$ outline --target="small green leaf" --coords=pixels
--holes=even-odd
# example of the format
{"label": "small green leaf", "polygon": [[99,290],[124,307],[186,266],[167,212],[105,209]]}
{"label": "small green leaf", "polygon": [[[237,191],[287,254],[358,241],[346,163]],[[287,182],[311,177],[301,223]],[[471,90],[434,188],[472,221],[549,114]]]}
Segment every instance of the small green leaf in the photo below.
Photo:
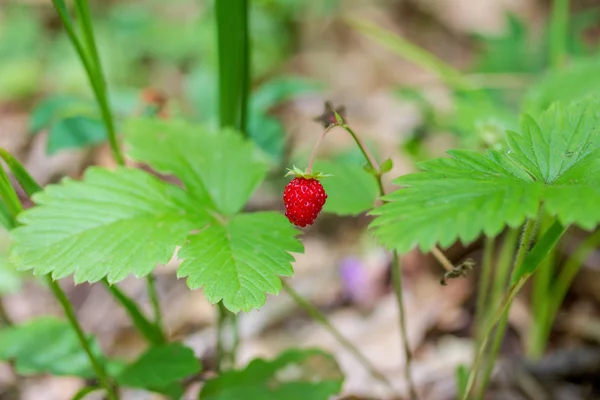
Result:
{"label": "small green leaf", "polygon": [[382,174],[390,171],[393,167],[393,162],[390,157],[389,159],[388,157],[380,166],[380,173],[382,173]]}
{"label": "small green leaf", "polygon": [[63,118],[79,114],[83,111],[88,111],[93,108],[90,104],[77,97],[69,95],[59,95],[46,98],[36,105],[31,114],[29,122],[29,130],[34,134],[50,126],[54,123]]}
{"label": "small green leaf", "polygon": [[130,150],[128,155],[139,161],[147,162],[160,172],[175,175],[182,180],[187,189],[203,204],[209,204],[225,215],[232,215],[240,211],[265,175],[267,170],[266,164],[258,159],[253,143],[245,139],[239,134],[231,130],[227,130],[211,133],[199,126],[192,125],[179,121],[167,121],[151,119],[137,119],[129,122],[125,129]]}
{"label": "small green leaf", "polygon": [[63,119],[51,126],[48,140],[47,149],[48,154],[53,154],[64,149],[68,149],[81,148],[101,143],[107,140],[107,135],[105,127],[100,119],[83,116],[76,116]]}
{"label": "small green leaf", "polygon": [[533,274],[537,268],[541,263],[555,247],[567,228],[558,222],[555,222],[542,236],[531,250],[526,256],[522,264],[516,267],[518,268],[513,275],[511,285],[516,284],[523,276]]}
{"label": "small green leaf", "polygon": [[303,246],[294,236],[299,232],[292,227],[283,215],[271,212],[255,213],[237,215],[228,221],[212,225],[190,237],[188,242],[180,249],[179,256],[184,259],[178,271],[178,277],[187,277],[188,286],[193,289],[203,287],[204,294],[211,303],[216,303],[222,300],[224,305],[233,312],[246,311],[261,307],[266,301],[265,293],[278,294],[281,289],[281,282],[278,276],[291,276],[293,272],[292,266],[293,256],[288,252],[303,252]]}
{"label": "small green leaf", "polygon": [[[23,324],[6,328],[0,331],[0,360],[14,362],[16,370],[19,374],[28,375],[47,373],[63,376],[67,375],[91,378],[95,376],[88,357],[82,347],[74,331],[68,322],[52,317],[44,317],[31,320]],[[97,357],[102,359],[102,354],[96,341],[89,338],[93,350]]]}
{"label": "small green leaf", "polygon": [[200,362],[194,354],[193,350],[179,343],[171,343],[163,345],[151,347],[134,362],[123,370],[116,379],[121,385],[142,388],[163,388],[182,379],[199,372],[201,367]]}
{"label": "small green leaf", "polygon": [[199,396],[199,400],[283,400],[326,400],[339,393],[342,387],[343,376],[334,358],[330,355],[318,350],[289,350],[282,354],[276,359],[272,361],[267,361],[260,359],[254,360],[243,370],[225,372],[218,377],[207,381]]}
{"label": "small green leaf", "polygon": [[106,276],[111,283],[120,281],[130,274],[140,277],[149,274],[158,263],[164,264],[171,258],[177,245],[182,243],[190,230],[199,229],[207,223],[208,217],[182,189],[161,181],[144,171],[125,168],[119,168],[113,172],[99,168],[89,168],[82,182],[66,179],[59,185],[51,185],[33,197],[37,206],[22,213],[18,220],[24,225],[11,232],[13,238],[12,259],[20,269],[33,269],[34,273],[39,275],[51,273],[55,280],[73,274],[75,282],[96,282]]}
{"label": "small green leaf", "polygon": [[340,215],[356,215],[373,208],[378,191],[378,187],[374,177],[359,166],[345,163],[336,163],[329,161],[319,161],[315,163],[315,169],[333,175],[321,182],[328,196],[327,200],[324,206],[324,211],[334,213]]}

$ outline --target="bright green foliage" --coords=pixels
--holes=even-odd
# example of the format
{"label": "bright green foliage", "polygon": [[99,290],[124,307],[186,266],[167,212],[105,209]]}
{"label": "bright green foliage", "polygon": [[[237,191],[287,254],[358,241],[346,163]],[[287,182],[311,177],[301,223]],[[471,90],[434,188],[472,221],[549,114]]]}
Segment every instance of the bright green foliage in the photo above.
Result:
{"label": "bright green foliage", "polygon": [[424,172],[402,176],[394,182],[403,187],[387,197],[388,203],[372,212],[377,216],[370,227],[383,244],[400,252],[406,252],[416,246],[426,252],[438,243],[445,248],[458,239],[465,243],[471,242],[482,233],[493,237],[506,225],[517,227],[528,217],[536,217],[540,204],[564,225],[575,224],[590,230],[600,222],[600,164],[598,156],[600,152],[600,108],[596,100],[589,100],[565,108],[558,104],[551,107],[536,121],[529,116],[524,117],[520,133],[507,132],[509,150],[506,154],[491,150],[485,155],[469,151],[451,151],[451,158],[434,159],[420,164]]}
{"label": "bright green foliage", "polygon": [[201,367],[200,363],[190,348],[186,347],[180,343],[171,343],[163,345],[151,347],[135,361],[130,365],[124,368],[118,375],[117,380],[121,385],[134,387],[147,388],[165,388],[182,379],[199,372]]}
{"label": "bright green foliage", "polygon": [[[91,378],[95,375],[87,357],[73,329],[68,322],[52,317],[45,317],[35,319],[21,325],[0,329],[0,360],[14,362],[16,370],[19,374],[28,375],[47,373],[55,375],[64,375],[77,376],[85,378]],[[89,339],[93,350],[101,360],[102,354],[95,340]]]}
{"label": "bright green foliage", "polygon": [[187,189],[204,205],[209,205],[225,215],[232,215],[240,211],[252,193],[263,179],[267,171],[266,164],[258,160],[252,143],[244,139],[238,134],[231,130],[209,133],[200,127],[180,121],[170,122],[147,119],[141,119],[130,122],[126,127],[127,141],[130,146],[129,154],[136,160],[149,163],[159,172],[175,175],[183,181]]}
{"label": "bright green foliage", "polygon": [[589,95],[600,96],[600,90],[600,57],[582,59],[575,61],[566,68],[554,71],[550,71],[543,75],[536,84],[531,87],[525,97],[524,106],[526,111],[535,115],[538,114],[547,108],[554,102],[560,102],[566,104]]}
{"label": "bright green foliage", "polygon": [[291,400],[326,400],[341,391],[343,376],[334,358],[330,355],[318,350],[290,350],[281,354],[277,359],[270,361],[259,359],[253,361],[243,370],[225,372],[218,377],[207,381],[200,394],[199,400],[278,400],[282,399]]}
{"label": "bright green foliage", "polygon": [[106,130],[100,118],[97,110],[93,104],[73,96],[55,96],[46,99],[39,104],[32,113],[30,121],[30,129],[32,133],[36,134],[43,129],[49,128],[49,136],[47,146],[47,153],[52,154],[64,149],[80,148],[104,142],[107,138]]}
{"label": "bright green foliage", "polygon": [[204,225],[208,220],[207,215],[197,208],[192,199],[181,189],[163,182],[143,171],[124,168],[120,168],[113,172],[99,168],[89,168],[82,182],[65,179],[62,184],[49,186],[42,192],[33,197],[38,206],[26,211],[18,219],[24,225],[12,231],[13,241],[12,258],[21,269],[32,269],[39,275],[50,273],[57,279],[73,274],[76,282],[95,282],[107,276],[110,282],[117,282],[132,273],[140,278],[151,272],[157,263],[166,263],[174,253],[175,246],[182,243],[190,230]]}
{"label": "bright green foliage", "polygon": [[216,223],[189,238],[189,242],[183,247],[179,254],[184,260],[178,271],[178,277],[188,277],[188,286],[193,289],[202,287],[206,296],[210,302],[215,303],[221,300],[228,309],[237,311],[241,309],[245,311],[260,307],[266,300],[265,293],[276,294],[281,290],[281,282],[277,276],[290,276],[294,273],[291,264],[293,257],[287,251],[301,252],[304,248],[294,237],[296,230],[281,214],[269,212],[242,214],[222,223]]}
{"label": "bright green foliage", "polygon": [[474,69],[479,72],[488,73],[525,72],[531,72],[538,71],[542,66],[544,62],[544,55],[541,47],[538,43],[534,43],[525,23],[521,21],[514,15],[507,15],[507,29],[502,35],[475,35],[476,38],[482,48],[479,54]]}
{"label": "bright green foliage", "polygon": [[303,79],[291,77],[285,77],[271,80],[263,84],[251,95],[250,99],[248,121],[248,134],[256,144],[275,160],[280,160],[283,156],[286,138],[284,128],[281,122],[267,114],[271,108],[291,99],[296,96],[317,91],[320,87],[313,82]]}
{"label": "bright green foliage", "polygon": [[327,200],[324,206],[324,211],[334,213],[340,215],[356,215],[362,212],[372,209],[378,192],[378,187],[374,176],[365,171],[362,167],[347,163],[337,163],[329,161],[319,161],[315,163],[314,170],[332,175],[321,180],[321,182],[328,196]]}
{"label": "bright green foliage", "polygon": [[289,224],[283,215],[272,213],[238,214],[266,173],[266,165],[257,158],[254,145],[233,131],[210,133],[199,127],[175,121],[142,119],[129,123],[126,132],[131,155],[137,160],[147,162],[159,172],[176,175],[183,182],[184,188],[164,182],[144,171],[122,167],[113,172],[99,168],[90,168],[81,182],[65,179],[60,185],[51,185],[33,198],[37,206],[21,214],[19,219],[24,225],[13,231],[12,258],[20,269],[33,269],[36,274],[52,273],[54,279],[73,274],[76,282],[95,282],[106,276],[112,284],[131,274],[141,277],[151,272],[157,264],[164,264],[171,258],[177,246],[182,246],[179,255],[183,262],[178,275],[188,277],[188,285],[193,288],[203,287],[209,300],[215,302],[221,300],[234,312],[260,307],[266,301],[265,292],[277,294],[282,286],[277,275],[290,276],[292,272],[290,252],[300,252],[304,248],[295,237],[298,231]]}

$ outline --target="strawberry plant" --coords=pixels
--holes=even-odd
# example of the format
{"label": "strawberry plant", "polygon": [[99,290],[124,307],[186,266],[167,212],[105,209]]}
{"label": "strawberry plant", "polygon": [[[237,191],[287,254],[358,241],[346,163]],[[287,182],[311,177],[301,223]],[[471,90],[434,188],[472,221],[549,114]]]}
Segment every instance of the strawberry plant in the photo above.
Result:
{"label": "strawberry plant", "polygon": [[[46,316],[0,329],[0,360],[10,362],[15,372],[24,376],[44,373],[85,378],[88,383],[73,399],[101,390],[108,399],[118,399],[127,388],[147,390],[180,400],[192,381],[203,380],[198,399],[327,399],[341,392],[344,376],[334,357],[318,349],[290,349],[270,360],[255,359],[243,367],[236,360],[239,337],[236,315],[263,307],[269,296],[284,291],[313,319],[320,324],[377,380],[396,395],[391,381],[314,306],[296,292],[286,279],[293,276],[295,255],[304,251],[300,235],[324,213],[352,216],[367,212],[372,218],[368,232],[391,253],[391,282],[398,311],[399,343],[405,359],[404,377],[409,399],[420,398],[412,373],[412,349],[408,341],[400,258],[413,249],[432,253],[447,270],[441,284],[474,271],[479,275],[475,333],[476,353],[472,365],[459,367],[458,398],[483,398],[497,357],[513,299],[535,273],[532,304],[540,313],[530,340],[532,357],[543,352],[553,318],[584,257],[598,244],[600,217],[600,107],[592,77],[598,62],[593,56],[567,65],[567,49],[578,55],[585,50],[566,44],[565,0],[557,0],[550,28],[548,55],[553,67],[537,83],[526,90],[518,103],[507,105],[492,91],[480,89],[471,79],[430,54],[368,23],[352,21],[358,29],[433,71],[454,90],[458,105],[449,120],[430,114],[462,134],[462,148],[417,164],[418,171],[394,179],[395,191],[386,193],[382,178],[393,169],[391,159],[380,163],[346,119],[346,111],[328,104],[318,120],[324,127],[303,169],[293,166],[280,196],[286,211],[250,211],[247,205],[259,187],[269,187],[267,176],[274,163],[283,161],[282,127],[267,114],[268,109],[291,94],[316,89],[307,82],[290,80],[268,81],[251,95],[249,9],[246,1],[215,2],[218,72],[218,99],[210,97],[213,112],[218,108],[218,127],[205,115],[198,124],[167,114],[123,117],[117,124],[100,57],[87,0],[75,0],[72,10],[61,0],[52,2],[85,71],[97,104],[70,97],[51,98],[37,107],[31,118],[32,132],[50,128],[49,151],[92,144],[108,138],[116,167],[89,166],[81,179],[66,178],[42,189],[14,156],[0,148],[0,156],[35,206],[25,210],[4,168],[0,168],[0,221],[11,237],[10,260],[19,270],[41,277],[60,304],[67,319]],[[191,290],[200,290],[217,311],[216,366],[210,371],[187,344],[172,340],[163,323],[161,305],[155,285],[154,270],[175,257],[179,262],[176,273]],[[77,283],[101,283],[123,309],[148,346],[131,361],[105,354],[96,337],[84,331],[69,300],[58,281],[68,277]],[[528,54],[516,70],[539,71],[541,56],[526,52],[524,27],[512,19],[509,39],[488,42],[510,54]],[[354,140],[361,163],[317,159],[321,142],[346,133]],[[482,263],[453,265],[442,252],[458,241],[467,246],[482,237],[484,244]],[[560,269],[554,269],[556,249],[562,237],[575,227],[592,233]],[[129,275],[145,279],[153,313],[151,318],[118,285]],[[0,263],[0,293],[18,285],[18,275]],[[482,72],[494,72],[503,65],[492,51],[478,64]],[[172,54],[173,58],[186,58],[187,45]],[[430,107],[419,94],[412,93],[426,107]],[[557,299],[541,301],[552,293]],[[4,311],[0,316],[10,326]]]}

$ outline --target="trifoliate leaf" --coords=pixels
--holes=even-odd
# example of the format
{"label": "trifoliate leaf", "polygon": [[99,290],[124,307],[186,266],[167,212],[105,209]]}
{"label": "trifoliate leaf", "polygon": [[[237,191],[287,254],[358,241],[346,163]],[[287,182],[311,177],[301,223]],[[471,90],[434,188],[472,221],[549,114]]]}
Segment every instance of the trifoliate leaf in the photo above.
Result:
{"label": "trifoliate leaf", "polygon": [[319,161],[315,163],[314,169],[330,175],[327,179],[320,180],[328,196],[327,200],[324,206],[324,211],[341,215],[356,215],[362,212],[372,209],[378,192],[378,187],[375,177],[359,166],[347,163],[337,163],[329,161]]}
{"label": "trifoliate leaf", "polygon": [[491,150],[485,155],[467,151],[450,151],[451,158],[434,159],[420,165],[424,172],[407,175],[397,179],[395,183],[403,187],[385,198],[390,202],[372,212],[377,217],[370,226],[383,244],[400,252],[406,252],[416,246],[426,252],[438,243],[445,248],[458,239],[468,244],[482,233],[491,236],[497,235],[505,225],[515,227],[536,216],[540,205],[564,225],[575,224],[587,229],[595,227],[600,221],[600,153],[600,108],[597,100],[589,99],[565,108],[560,105],[554,105],[536,120],[528,116],[523,117],[521,133],[507,132],[510,151],[506,154]]}
{"label": "trifoliate leaf", "polygon": [[221,300],[228,309],[234,312],[241,310],[247,311],[262,306],[266,300],[265,293],[276,294],[281,290],[281,282],[278,276],[291,276],[293,272],[291,264],[293,257],[289,252],[302,252],[303,246],[295,237],[298,231],[292,227],[283,215],[270,212],[241,214],[221,223],[214,224],[192,236],[179,252],[179,256],[184,259],[178,271],[178,277],[187,277],[187,285],[193,289],[202,287],[205,295],[212,304]]}
{"label": "trifoliate leaf", "polygon": [[139,277],[148,275],[158,263],[164,264],[171,258],[177,245],[183,242],[189,231],[203,227],[208,222],[208,217],[181,188],[161,181],[144,171],[125,168],[120,168],[113,172],[99,168],[89,168],[86,173],[83,181],[64,180],[61,185],[51,185],[33,198],[37,206],[20,214],[19,221],[24,225],[12,231],[13,242],[12,259],[20,269],[31,269],[38,275],[52,273],[54,280],[73,274],[75,282],[95,282],[106,276],[110,282],[116,282],[131,274]]}
{"label": "trifoliate leaf", "polygon": [[160,172],[176,175],[184,184],[190,193],[197,197],[200,202],[213,205],[218,211],[226,215],[232,215],[240,211],[265,175],[267,170],[265,163],[257,159],[253,143],[244,139],[239,133],[229,130],[212,133],[199,126],[192,125],[179,121],[169,121],[150,119],[139,119],[130,121],[126,128],[127,142],[130,146],[129,155],[139,161],[147,162]]}
{"label": "trifoliate leaf", "polygon": [[[93,378],[95,374],[88,357],[83,349],[75,332],[68,322],[52,317],[43,317],[32,320],[20,325],[5,328],[0,331],[0,360],[14,362],[16,370],[19,374],[28,375],[47,373],[54,375],[63,375],[77,376],[85,378]],[[96,340],[89,339],[93,351],[98,358],[102,359],[102,355]]]}
{"label": "trifoliate leaf", "polygon": [[200,371],[201,366],[199,361],[194,354],[193,350],[179,343],[170,343],[168,344],[151,347],[134,362],[121,371],[116,380],[122,385],[128,386],[152,389],[153,388],[164,388],[175,382],[187,377]]}
{"label": "trifoliate leaf", "polygon": [[318,350],[291,350],[282,354],[276,359],[272,361],[267,361],[260,359],[253,360],[244,370],[226,372],[206,382],[199,396],[199,400],[283,400],[327,400],[341,391],[343,376],[334,358],[330,355]]}

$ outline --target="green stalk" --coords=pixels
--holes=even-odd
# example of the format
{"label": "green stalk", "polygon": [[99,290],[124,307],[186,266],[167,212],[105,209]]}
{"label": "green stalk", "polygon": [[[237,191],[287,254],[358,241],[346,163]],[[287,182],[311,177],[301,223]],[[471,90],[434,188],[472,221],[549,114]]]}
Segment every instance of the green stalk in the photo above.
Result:
{"label": "green stalk", "polygon": [[298,293],[284,280],[282,280],[282,287],[295,302],[302,309],[315,321],[322,325],[340,344],[356,358],[370,374],[371,376],[387,386],[392,392],[394,389],[390,382],[384,374],[378,370],[376,366],[370,362],[356,346],[355,346],[340,332],[335,327],[320,310],[311,304]]}
{"label": "green stalk", "polygon": [[[118,165],[125,166],[125,159],[118,142],[113,115],[109,104],[106,85],[101,63],[98,53],[89,8],[88,0],[75,0],[75,4],[79,18],[80,25],[86,48],[79,39],[74,28],[63,0],[52,0],[56,10],[79,57],[83,65],[97,102],[99,106],[102,119],[107,131],[109,142],[114,159]],[[156,316],[157,329],[162,330],[161,325],[160,309],[158,306],[158,300],[152,298],[156,293],[153,276],[147,276],[147,285]]]}
{"label": "green stalk", "polygon": [[[462,400],[468,400],[472,392],[476,385],[477,377],[482,361],[483,361],[489,340],[496,326],[509,311],[510,307],[515,296],[535,271],[539,265],[547,255],[556,245],[568,227],[562,226],[559,222],[555,222],[544,234],[529,253],[519,251],[515,260],[521,259],[522,263],[513,270],[510,290],[505,294],[499,307],[492,318],[484,336],[483,342],[477,350],[475,359]],[[532,221],[528,221],[524,230],[524,238],[529,228],[527,225]],[[524,247],[524,239],[519,247],[520,251]],[[485,385],[481,390],[485,391]]]}
{"label": "green stalk", "polygon": [[118,396],[115,390],[111,384],[110,379],[104,367],[92,352],[90,345],[76,317],[72,306],[62,289],[57,282],[52,279],[50,275],[47,275],[47,280],[50,287],[55,296],[61,305],[71,325],[75,331],[83,348],[87,355],[100,383],[106,389],[107,397],[111,400],[117,400]]}
{"label": "green stalk", "polygon": [[113,296],[118,303],[125,309],[136,328],[150,343],[157,345],[166,343],[166,337],[158,324],[150,322],[144,315],[134,301],[119,289],[117,285],[111,284],[104,278],[102,282]]}
{"label": "green stalk", "polygon": [[550,23],[549,45],[550,61],[552,67],[557,68],[563,67],[566,61],[567,49],[568,20],[569,16],[569,0],[553,0],[552,13]]}
{"label": "green stalk", "polygon": [[232,0],[215,2],[215,9],[217,24],[219,71],[219,106],[220,124],[222,128],[229,127],[236,129],[245,134],[248,100],[248,94],[250,83],[250,55],[248,25],[248,0]]}
{"label": "green stalk", "polygon": [[491,287],[493,271],[493,259],[495,247],[495,238],[486,236],[484,245],[482,265],[479,284],[477,289],[476,310],[475,318],[476,330],[475,334],[476,338],[476,347],[479,347],[483,339],[484,329],[486,325],[486,315],[490,305],[491,295]]}
{"label": "green stalk", "polygon": [[[75,331],[82,347],[86,353],[100,383],[106,389],[107,395],[110,400],[117,400],[118,396],[115,390],[111,384],[110,379],[102,364],[92,352],[88,341],[76,317],[72,306],[65,294],[56,281],[54,281],[50,275],[46,275],[50,287],[53,293],[61,305],[71,326]],[[0,196],[4,199],[17,199],[12,205],[13,213],[11,216],[16,222],[17,215],[21,213],[23,209],[21,204],[12,185],[0,185]],[[8,176],[3,167],[0,167],[0,182],[8,180]],[[0,153],[1,157],[6,157],[7,152],[3,150]],[[27,174],[28,177],[39,189],[39,185]],[[17,161],[11,156],[9,165]],[[19,181],[23,180],[23,177],[16,176]]]}
{"label": "green stalk", "polygon": [[[410,399],[414,400],[418,399],[416,388],[411,374],[412,370],[412,354],[408,340],[403,297],[402,278],[398,253],[394,250],[391,275],[392,279],[393,287],[399,313],[399,325],[401,336],[401,347],[404,351],[406,363],[405,373],[405,377],[409,391]],[[357,134],[347,125],[343,124],[341,127],[350,134],[361,151],[365,159],[372,169],[377,172],[376,177],[380,196],[383,200],[385,196],[385,190],[383,186],[381,171],[377,162],[370,152],[367,147]],[[340,120],[339,116],[336,116],[336,119]]]}
{"label": "green stalk", "polygon": [[[482,382],[479,388],[480,392],[478,398],[482,397],[491,377],[491,374],[503,340],[508,318],[511,303],[509,303],[503,313],[496,329],[495,330],[491,349],[486,362]],[[525,223],[521,237],[519,246],[516,253],[512,268],[513,274],[517,271],[517,267],[521,265],[526,255],[535,232],[536,222],[534,219],[528,219]]]}
{"label": "green stalk", "polygon": [[156,277],[152,274],[146,275],[147,290],[149,298],[151,304],[153,309],[154,321],[154,325],[159,328],[163,326],[161,309],[160,308],[160,303],[156,286]]}
{"label": "green stalk", "polygon": [[[546,311],[549,300],[554,294],[550,291],[552,285],[554,272],[555,251],[551,251],[541,264],[532,282],[532,295],[531,299],[532,319],[532,326],[528,333],[526,341],[526,354],[533,359],[539,359],[543,353],[546,345],[546,341],[543,334],[545,326],[549,323],[547,320],[548,316]],[[551,225],[553,220],[549,215],[543,215],[541,224],[542,228],[540,232],[547,230]]]}
{"label": "green stalk", "polygon": [[[235,367],[236,361],[236,357],[239,343],[237,315],[228,310],[223,304],[222,302],[218,302],[218,308],[217,331],[217,367],[218,373]],[[233,335],[230,338],[225,335],[229,332]]]}
{"label": "green stalk", "polygon": [[573,252],[561,270],[549,291],[552,295],[547,297],[545,302],[543,302],[539,312],[542,314],[545,324],[538,327],[539,331],[538,334],[539,340],[543,343],[547,343],[553,323],[570,286],[581,268],[585,260],[594,250],[600,246],[600,231],[599,229],[582,242],[578,248]]}
{"label": "green stalk", "polygon": [[106,128],[111,149],[114,158],[119,165],[124,165],[125,161],[122,153],[118,144],[114,122],[110,108],[108,103],[101,65],[93,63],[98,60],[91,22],[89,19],[89,8],[86,0],[76,0],[76,5],[79,11],[81,18],[82,32],[84,36],[85,43],[91,45],[91,48],[86,49],[78,38],[66,9],[62,7],[59,0],[52,0],[56,10],[64,25],[68,35],[83,65],[94,94],[100,108],[101,116]]}
{"label": "green stalk", "polygon": [[[221,128],[233,128],[246,135],[247,112],[251,80],[250,69],[250,43],[248,25],[248,0],[215,1],[215,13],[217,25],[217,33],[219,76],[219,115]],[[237,315],[226,309],[221,301],[218,306],[217,335],[217,353],[219,369],[228,366],[234,366],[239,339]],[[224,339],[227,329],[230,329],[233,337],[232,343],[226,348]]]}

